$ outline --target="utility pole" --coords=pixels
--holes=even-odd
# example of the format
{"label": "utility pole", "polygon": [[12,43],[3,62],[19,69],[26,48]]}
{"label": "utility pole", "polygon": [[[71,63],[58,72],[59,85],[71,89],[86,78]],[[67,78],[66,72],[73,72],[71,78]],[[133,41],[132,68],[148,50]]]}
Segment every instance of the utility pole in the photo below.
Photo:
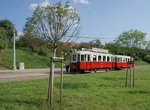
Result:
{"label": "utility pole", "polygon": [[16,40],[15,33],[15,27],[14,25],[14,29],[13,40],[13,70],[16,70],[16,50],[15,47],[16,49],[15,44],[15,38]]}

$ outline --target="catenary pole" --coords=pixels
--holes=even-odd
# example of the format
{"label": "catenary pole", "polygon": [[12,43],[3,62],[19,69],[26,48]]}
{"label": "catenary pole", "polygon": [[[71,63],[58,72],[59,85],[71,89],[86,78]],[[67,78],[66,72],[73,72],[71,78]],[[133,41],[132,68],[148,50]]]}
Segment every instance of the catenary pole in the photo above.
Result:
{"label": "catenary pole", "polygon": [[16,47],[15,44],[16,46],[15,41],[16,38],[15,33],[15,25],[14,27],[13,40],[13,70],[16,70]]}

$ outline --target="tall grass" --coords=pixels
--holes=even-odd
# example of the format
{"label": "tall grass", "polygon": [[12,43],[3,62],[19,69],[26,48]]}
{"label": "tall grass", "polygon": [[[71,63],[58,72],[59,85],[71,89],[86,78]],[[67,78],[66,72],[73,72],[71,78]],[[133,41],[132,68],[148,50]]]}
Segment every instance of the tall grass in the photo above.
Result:
{"label": "tall grass", "polygon": [[22,81],[10,83],[5,83],[1,84],[0,89],[0,109],[5,110],[45,110],[53,109],[60,110],[150,110],[150,85],[150,68],[148,68],[140,69],[140,68],[136,70],[136,87],[131,89],[132,88],[127,87],[127,88],[124,87],[125,83],[125,71],[116,71],[104,73],[86,74],[77,74],[70,76],[64,77],[63,102],[63,103],[60,107],[59,102],[59,78],[55,78],[54,87],[54,99],[53,108],[50,108],[47,104],[47,97],[48,79],[38,80],[26,81]]}
{"label": "tall grass", "polygon": [[[49,58],[45,56],[41,56],[35,53],[28,52],[23,50],[17,49],[16,52],[16,63],[17,67],[19,67],[19,63],[23,62],[25,64],[25,68],[48,68],[50,64],[50,58]],[[7,49],[7,50],[1,52],[0,55],[0,65],[3,67],[11,69],[13,64],[12,61],[13,63],[13,54],[11,49]],[[59,67],[59,64],[56,64],[56,67]]]}

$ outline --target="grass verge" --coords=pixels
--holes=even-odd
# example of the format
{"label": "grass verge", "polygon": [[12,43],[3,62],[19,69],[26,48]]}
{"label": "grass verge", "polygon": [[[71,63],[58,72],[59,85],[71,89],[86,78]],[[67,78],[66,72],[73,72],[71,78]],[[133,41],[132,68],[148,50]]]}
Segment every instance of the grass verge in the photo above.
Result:
{"label": "grass verge", "polygon": [[61,107],[59,104],[59,78],[55,78],[54,87],[54,99],[53,108],[50,108],[47,104],[47,91],[48,79],[37,80],[27,81],[22,81],[7,83],[1,83],[0,90],[0,110],[47,110],[51,109],[62,110],[150,110],[149,106],[150,104],[150,68],[138,68],[136,71],[136,87],[132,89],[130,88],[126,88],[124,87],[125,81],[125,71],[113,71],[105,73],[85,74],[78,74],[70,76],[64,77],[63,103]]}

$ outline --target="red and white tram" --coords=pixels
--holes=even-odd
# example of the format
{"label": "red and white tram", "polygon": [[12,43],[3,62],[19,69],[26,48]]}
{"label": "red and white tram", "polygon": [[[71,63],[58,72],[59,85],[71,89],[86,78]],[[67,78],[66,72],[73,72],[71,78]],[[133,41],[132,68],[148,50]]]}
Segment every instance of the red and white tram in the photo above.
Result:
{"label": "red and white tram", "polygon": [[113,69],[123,69],[128,68],[133,66],[134,65],[129,63],[129,62],[134,59],[129,56],[119,55],[115,55],[108,53],[108,50],[102,49],[93,48],[91,49],[83,49],[79,51],[75,51],[71,53],[70,70],[71,72],[75,71],[79,72],[83,72],[87,70],[90,71],[96,71],[98,69],[104,69],[108,70]]}

